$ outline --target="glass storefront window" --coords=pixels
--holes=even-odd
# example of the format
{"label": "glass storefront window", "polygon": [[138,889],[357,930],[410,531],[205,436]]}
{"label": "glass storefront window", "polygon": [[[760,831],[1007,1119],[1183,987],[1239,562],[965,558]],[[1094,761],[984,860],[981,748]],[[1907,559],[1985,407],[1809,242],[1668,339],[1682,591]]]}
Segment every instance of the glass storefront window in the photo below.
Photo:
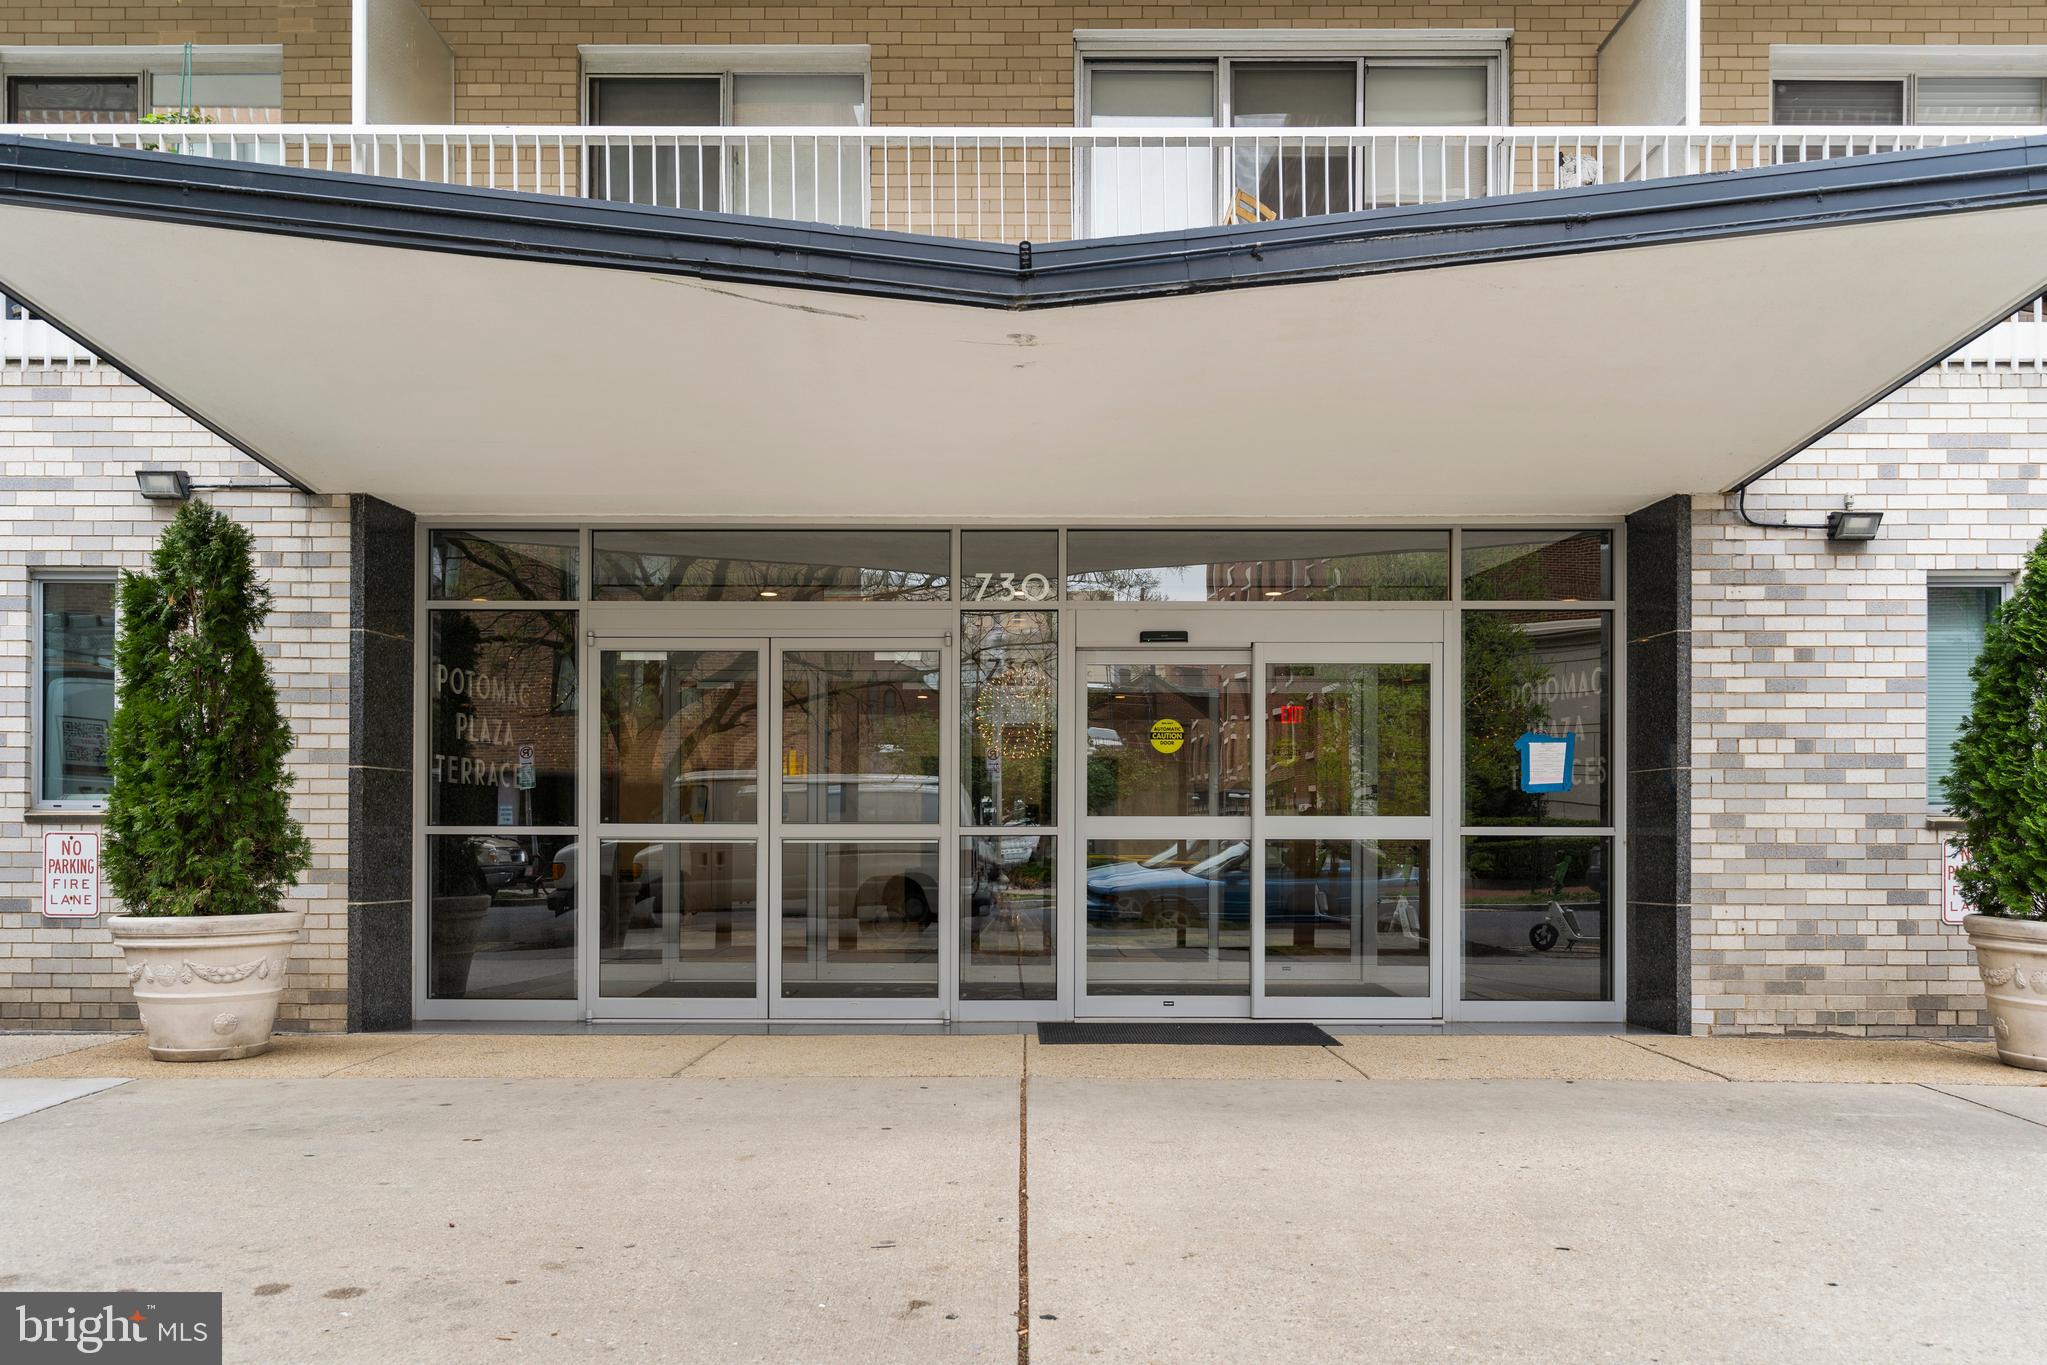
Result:
{"label": "glass storefront window", "polygon": [[985,604],[1050,601],[1058,596],[1058,532],[1047,530],[1007,531],[969,531],[962,532],[962,600]]}
{"label": "glass storefront window", "polygon": [[1041,826],[1057,823],[1058,721],[1058,683],[1057,616],[1049,612],[966,613],[962,616],[962,687],[963,823],[978,826]]}
{"label": "glass storefront window", "polygon": [[1498,601],[1598,601],[1612,598],[1611,533],[1601,530],[1486,530],[1465,530],[1462,540],[1463,593],[1467,599]]}
{"label": "glass storefront window", "polygon": [[1266,768],[1266,813],[1276,815],[1325,816],[1421,816],[1429,813],[1431,684],[1426,663],[1276,663],[1267,665]]}
{"label": "glass storefront window", "polygon": [[937,824],[941,818],[939,802],[942,704],[938,650],[792,651],[783,653],[781,736],[782,819],[789,824]]}
{"label": "glass storefront window", "polygon": [[1612,999],[1611,903],[1611,841],[1605,837],[1476,836],[1465,839],[1463,903],[1463,999],[1470,1001],[1604,1001]]}
{"label": "glass storefront window", "polygon": [[939,946],[939,845],[934,842],[837,842],[789,840],[782,845],[782,996],[791,999],[930,999],[938,994]]}
{"label": "glass storefront window", "polygon": [[1251,811],[1249,667],[1239,664],[1159,662],[1090,664],[1087,671],[1087,814],[1103,817],[1245,816]]}
{"label": "glass storefront window", "polygon": [[573,836],[434,835],[428,839],[429,881],[427,944],[429,998],[439,1000],[563,1000],[575,998],[576,889],[581,859]]}
{"label": "glass storefront window", "polygon": [[45,579],[36,583],[41,615],[37,654],[40,724],[37,802],[44,803],[102,801],[112,788],[107,759],[108,732],[114,712],[115,582],[109,579]]}
{"label": "glass storefront window", "polygon": [[757,656],[753,651],[606,650],[600,661],[600,819],[609,824],[747,824],[757,819],[760,778],[758,763],[760,700]]}
{"label": "glass storefront window", "polygon": [[1250,844],[1248,840],[1090,840],[1087,845],[1086,910],[1086,990],[1094,996],[1159,996],[1246,995],[1250,979]]}
{"label": "glass storefront window", "polygon": [[574,601],[579,591],[579,534],[571,530],[497,531],[438,530],[429,539],[429,597],[434,600],[507,601]]}
{"label": "glass storefront window", "polygon": [[942,601],[950,599],[951,535],[946,531],[846,531],[610,530],[593,533],[593,597],[608,601]]}
{"label": "glass storefront window", "polygon": [[[1464,824],[1480,826],[1608,825],[1611,614],[1603,611],[1557,610],[1521,612],[1468,611],[1463,614]],[[1566,790],[1542,792],[1523,790],[1523,737],[1569,738],[1573,746]]]}
{"label": "glass storefront window", "polygon": [[428,822],[438,826],[554,826],[576,824],[577,734],[576,613],[558,611],[437,611],[430,616]]}
{"label": "glass storefront window", "polygon": [[1266,994],[1285,997],[1426,997],[1430,994],[1429,845],[1428,840],[1270,839],[1265,844],[1265,916]]}
{"label": "glass storefront window", "polygon": [[1056,925],[1057,921],[1057,840],[1051,835],[961,838],[959,951],[961,1000],[989,1001],[1049,1001],[1057,999]]}
{"label": "glass storefront window", "polygon": [[757,993],[758,876],[756,844],[749,842],[601,841],[596,920],[599,935],[598,994],[609,997],[752,999]]}
{"label": "glass storefront window", "polygon": [[1067,533],[1067,595],[1074,600],[1133,602],[1347,602],[1443,600],[1449,597],[1449,536],[1439,531],[1233,530],[1086,530]]}

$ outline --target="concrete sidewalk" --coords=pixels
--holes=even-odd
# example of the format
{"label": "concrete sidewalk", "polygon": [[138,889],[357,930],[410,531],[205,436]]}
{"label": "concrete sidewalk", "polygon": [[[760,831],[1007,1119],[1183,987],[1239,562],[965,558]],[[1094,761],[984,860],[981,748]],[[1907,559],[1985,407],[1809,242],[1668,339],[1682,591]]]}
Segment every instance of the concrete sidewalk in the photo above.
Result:
{"label": "concrete sidewalk", "polygon": [[132,1039],[52,1047],[0,1036],[1,1284],[10,1289],[220,1290],[229,1360],[253,1362],[924,1362],[1571,1361],[2013,1361],[2047,1337],[2047,1224],[2032,1214],[2047,1180],[2047,1076],[2001,1069],[1979,1048],[1933,1044],[1574,1037],[1345,1036],[1339,1048],[1044,1047],[1022,1037],[773,1037],[398,1035],[284,1040],[270,1056],[222,1065],[160,1066]]}
{"label": "concrete sidewalk", "polygon": [[1046,1046],[1030,1035],[719,1035],[394,1033],[342,1035],[280,1035],[270,1053],[238,1062],[168,1065],[150,1059],[139,1036],[0,1035],[0,1078],[113,1077],[211,1082],[229,1079],[561,1078],[566,1079],[751,1078],[1043,1078],[1111,1080],[1489,1080],[1899,1083],[2047,1086],[2047,1074],[2003,1067],[1989,1044],[1908,1040],[1687,1038],[1662,1035],[1343,1035],[1337,1047]]}

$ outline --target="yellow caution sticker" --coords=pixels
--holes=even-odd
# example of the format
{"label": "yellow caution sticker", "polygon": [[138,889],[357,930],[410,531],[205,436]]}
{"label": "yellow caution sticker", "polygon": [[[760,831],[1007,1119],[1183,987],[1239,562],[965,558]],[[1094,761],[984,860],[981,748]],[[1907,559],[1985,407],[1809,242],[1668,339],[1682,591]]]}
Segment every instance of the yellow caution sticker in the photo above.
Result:
{"label": "yellow caution sticker", "polygon": [[1149,733],[1150,743],[1155,750],[1163,754],[1175,754],[1184,744],[1184,727],[1181,722],[1168,718],[1156,721],[1151,727]]}

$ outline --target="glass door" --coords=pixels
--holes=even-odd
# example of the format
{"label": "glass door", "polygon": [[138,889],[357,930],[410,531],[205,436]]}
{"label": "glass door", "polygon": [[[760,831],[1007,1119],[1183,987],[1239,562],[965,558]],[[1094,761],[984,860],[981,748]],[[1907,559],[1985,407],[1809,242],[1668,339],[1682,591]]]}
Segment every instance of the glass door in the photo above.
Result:
{"label": "glass door", "polygon": [[1082,1015],[1241,1016],[1249,1014],[1252,983],[1252,661],[1249,652],[1083,651],[1079,657],[1085,735],[1082,808],[1083,926],[1077,1010]]}
{"label": "glass door", "polygon": [[772,646],[776,788],[767,876],[779,923],[770,960],[770,1014],[780,1018],[942,1018],[951,999],[956,867],[943,853],[950,835],[948,775],[957,770],[949,645],[938,638],[775,640]]}
{"label": "glass door", "polygon": [[1439,1017],[1442,1012],[1435,855],[1443,752],[1440,645],[1261,645],[1255,650],[1258,724],[1253,735],[1253,763],[1260,779],[1250,871],[1256,950],[1250,961],[1254,1012],[1261,1016],[1327,1018]]}
{"label": "glass door", "polygon": [[582,901],[596,1018],[758,1018],[766,1012],[767,942],[762,923],[772,750],[761,745],[766,642],[752,639],[606,639],[592,649],[597,705],[589,708],[599,769],[585,830],[595,834],[557,853],[557,890]]}

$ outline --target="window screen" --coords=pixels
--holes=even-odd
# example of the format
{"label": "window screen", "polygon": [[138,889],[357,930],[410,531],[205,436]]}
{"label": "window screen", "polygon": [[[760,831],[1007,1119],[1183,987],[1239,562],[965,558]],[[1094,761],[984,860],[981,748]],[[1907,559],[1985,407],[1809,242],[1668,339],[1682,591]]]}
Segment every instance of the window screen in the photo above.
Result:
{"label": "window screen", "polygon": [[1788,125],[1899,125],[1905,122],[1904,82],[1900,80],[1786,80],[1773,82],[1773,123]]}
{"label": "window screen", "polygon": [[717,126],[721,121],[719,78],[713,77],[594,77],[589,84],[589,112],[592,125],[639,127],[678,126]]}
{"label": "window screen", "polygon": [[140,83],[138,77],[38,76],[12,78],[7,81],[9,122],[29,124],[82,124],[135,123],[140,117]]}
{"label": "window screen", "polygon": [[1952,749],[1973,700],[1969,673],[1980,652],[1987,621],[2002,599],[2002,589],[1988,585],[1929,584],[1927,603],[1927,788],[1930,805],[1945,809],[1944,783],[1952,765]]}
{"label": "window screen", "polygon": [[1943,125],[2031,125],[2047,123],[2047,79],[2032,77],[1985,76],[1923,76],[1917,80],[1915,92],[1915,123]]}

